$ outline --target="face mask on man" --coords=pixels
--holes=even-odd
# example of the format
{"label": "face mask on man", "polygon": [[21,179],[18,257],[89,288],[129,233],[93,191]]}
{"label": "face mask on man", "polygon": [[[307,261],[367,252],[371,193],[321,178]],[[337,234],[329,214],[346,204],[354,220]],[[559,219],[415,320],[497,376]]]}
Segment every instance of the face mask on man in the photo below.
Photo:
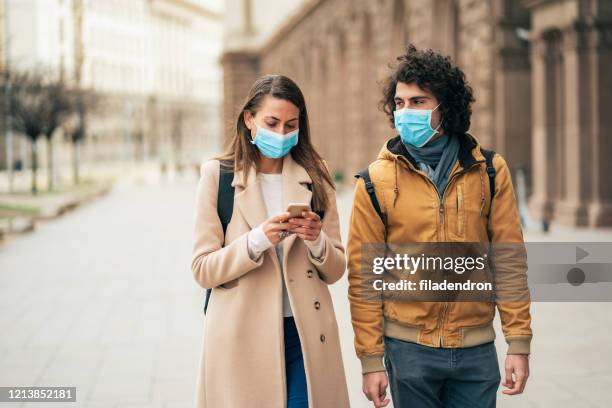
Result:
{"label": "face mask on man", "polygon": [[285,135],[271,131],[263,127],[259,126],[255,123],[257,129],[255,139],[250,142],[256,145],[262,154],[267,157],[276,159],[285,156],[298,142],[298,138],[299,128]]}
{"label": "face mask on man", "polygon": [[423,147],[437,133],[441,123],[434,129],[431,126],[431,118],[433,113],[440,105],[439,103],[435,108],[430,110],[422,109],[414,109],[406,108],[394,111],[394,121],[395,127],[398,131],[402,140],[416,147]]}

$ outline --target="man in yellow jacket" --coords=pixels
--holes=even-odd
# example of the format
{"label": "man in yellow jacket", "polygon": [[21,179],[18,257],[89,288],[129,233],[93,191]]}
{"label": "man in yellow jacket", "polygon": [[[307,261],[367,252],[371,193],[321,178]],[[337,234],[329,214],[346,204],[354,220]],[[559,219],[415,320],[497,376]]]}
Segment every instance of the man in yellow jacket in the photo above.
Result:
{"label": "man in yellow jacket", "polygon": [[[360,173],[356,183],[348,237],[349,296],[357,357],[361,360],[364,394],[378,408],[389,404],[385,389],[390,385],[394,407],[494,407],[501,378],[494,343],[495,333],[492,324],[497,307],[508,348],[505,365],[504,394],[522,394],[529,372],[528,359],[532,335],[526,258],[523,243],[523,235],[510,173],[504,158],[498,154],[482,149],[478,141],[468,133],[473,95],[462,71],[447,58],[430,50],[419,50],[410,45],[387,80],[381,105],[399,134],[385,142],[376,160]],[[490,298],[450,301],[427,295],[410,301],[388,295],[390,286],[370,285],[371,259],[365,255],[368,245],[383,245],[389,249],[393,243],[404,244],[444,243],[448,244],[485,243],[497,248],[491,267],[494,296]]]}

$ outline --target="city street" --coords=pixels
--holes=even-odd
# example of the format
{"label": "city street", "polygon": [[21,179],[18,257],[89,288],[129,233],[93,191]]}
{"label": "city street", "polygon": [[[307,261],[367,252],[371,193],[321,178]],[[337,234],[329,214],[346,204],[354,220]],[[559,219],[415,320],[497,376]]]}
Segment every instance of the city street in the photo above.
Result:
{"label": "city street", "polygon": [[[193,171],[180,177],[159,181],[156,175],[125,178],[105,197],[78,208],[72,212],[38,227],[34,232],[0,245],[0,386],[77,386],[77,403],[63,406],[115,408],[140,407],[192,407],[204,319],[202,311],[203,290],[194,281],[190,268],[196,175]],[[511,397],[499,394],[499,407],[608,407],[612,385],[612,303],[534,303],[532,311],[534,336],[531,361],[531,376],[524,395]],[[331,288],[341,333],[343,355],[350,389],[352,407],[363,408],[371,406],[362,394],[360,367],[354,354],[347,296],[347,280],[343,279]],[[595,231],[558,230],[554,240],[612,240],[612,233],[602,229]],[[338,198],[344,237],[350,209],[351,189],[340,191]],[[501,370],[506,346],[498,323],[497,345]],[[1,407],[57,407],[57,404],[27,403],[16,405],[0,403]],[[526,234],[529,239],[543,239],[538,234]]]}
{"label": "city street", "polygon": [[[494,209],[493,241],[519,241],[507,187],[514,186],[528,255],[528,280],[532,303],[530,374],[524,393],[510,397],[498,388],[498,408],[612,408],[612,160],[612,123],[604,107],[612,105],[612,1],[576,0],[257,0],[69,0],[0,0],[0,399],[0,408],[194,408],[206,317],[203,308],[206,290],[195,281],[191,268],[196,194],[202,160],[223,152],[234,157],[241,168],[255,160],[264,172],[272,171],[260,157],[280,157],[289,153],[312,174],[310,157],[324,157],[333,179],[346,184],[336,191],[342,237],[346,247],[355,173],[378,156],[390,159],[380,170],[396,180],[376,179],[378,200],[395,208],[388,236],[401,238],[407,224],[415,239],[486,240],[484,213]],[[515,294],[526,295],[522,263],[512,250],[490,251],[478,259],[454,251],[424,266],[429,254],[403,251],[413,261],[398,282],[417,296],[430,295],[421,286],[447,285],[435,293],[470,301],[470,285],[489,284],[498,300],[516,300]],[[260,387],[283,364],[246,366],[235,362],[247,377],[205,373],[222,381],[207,388],[208,400],[222,408],[268,408],[279,405],[279,388]],[[440,338],[443,346],[472,345],[494,337],[479,317],[494,314],[445,304],[431,321],[416,310],[419,342]],[[330,290],[340,336],[340,344],[352,408],[373,408],[362,392],[361,363],[355,355],[346,273]],[[70,387],[76,389],[76,402],[1,402],[10,387]],[[324,401],[311,408],[334,408],[338,366],[324,356],[321,370],[308,366],[310,389]],[[527,334],[526,316],[509,311],[503,314],[508,337]],[[506,343],[498,311],[494,320],[500,375],[505,384]],[[503,268],[482,269],[483,262],[506,252],[511,266],[492,281],[481,281]],[[270,324],[249,318],[256,325],[236,325],[252,339],[262,339]],[[247,287],[245,301],[228,300],[232,306],[250,307],[267,296]],[[432,370],[408,361],[407,372],[427,381]],[[322,369],[327,374],[330,397],[313,386]],[[224,345],[241,356],[267,347]],[[409,162],[430,180],[418,180],[402,166]],[[390,320],[402,320],[403,310],[384,307]],[[462,357],[451,358],[448,367],[460,374]],[[313,342],[330,343],[327,325]],[[228,362],[215,346],[206,356]],[[387,259],[373,259],[373,266],[389,268]],[[461,326],[459,336],[443,334],[454,325]],[[461,399],[448,383],[442,386],[456,401]],[[279,192],[274,180],[264,195]],[[516,350],[526,352],[526,344],[518,341]],[[331,313],[317,322],[329,325]],[[313,298],[315,310],[326,305]],[[422,279],[417,270],[435,275]],[[315,326],[299,324],[307,333]]]}

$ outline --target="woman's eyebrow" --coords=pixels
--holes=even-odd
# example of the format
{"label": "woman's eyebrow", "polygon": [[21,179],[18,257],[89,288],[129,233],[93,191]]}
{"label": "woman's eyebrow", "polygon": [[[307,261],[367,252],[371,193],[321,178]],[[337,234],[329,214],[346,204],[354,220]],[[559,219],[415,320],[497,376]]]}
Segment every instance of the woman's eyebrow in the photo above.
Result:
{"label": "woman's eyebrow", "polygon": [[[281,120],[276,117],[270,115],[265,117],[266,119],[270,118],[276,120],[276,121],[280,121]],[[299,119],[298,118],[298,117],[293,118],[286,121],[289,122]]]}

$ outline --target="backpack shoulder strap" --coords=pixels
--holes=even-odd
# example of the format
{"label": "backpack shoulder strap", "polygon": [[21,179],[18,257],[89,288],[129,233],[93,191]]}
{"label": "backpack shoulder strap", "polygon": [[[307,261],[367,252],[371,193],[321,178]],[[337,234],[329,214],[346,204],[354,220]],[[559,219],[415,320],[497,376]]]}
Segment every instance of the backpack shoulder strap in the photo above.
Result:
{"label": "backpack shoulder strap", "polygon": [[376,196],[374,186],[371,180],[368,167],[367,167],[357,172],[354,176],[356,178],[362,178],[364,181],[365,187],[368,194],[371,202],[375,210],[381,219],[384,225],[386,226],[386,216],[382,211],[378,200]]}
{"label": "backpack shoulder strap", "polygon": [[[231,185],[234,176],[233,167],[229,164],[220,163],[220,168],[218,189],[217,198],[217,212],[222,224],[223,234],[225,235],[227,227],[232,218],[234,199],[234,192],[235,188]],[[204,305],[204,315],[206,313],[212,290],[212,288],[207,288]]]}
{"label": "backpack shoulder strap", "polygon": [[486,161],[486,170],[489,178],[490,194],[490,200],[492,204],[495,191],[495,182],[496,170],[493,164],[493,158],[496,152],[493,150],[489,150],[481,148],[481,151]]}
{"label": "backpack shoulder strap", "polygon": [[[490,150],[481,148],[481,152],[485,158],[486,169],[488,176],[489,180],[490,194],[490,204],[489,208],[491,209],[495,192],[495,182],[496,170],[493,164],[493,158],[496,152],[494,150]],[[495,273],[495,267],[494,263],[491,263],[491,258],[488,259],[491,270],[494,275]],[[489,236],[489,240],[491,239],[490,230],[489,231],[490,221],[490,217],[488,217],[488,225],[487,229]]]}
{"label": "backpack shoulder strap", "polygon": [[234,173],[232,167],[227,167],[220,165],[219,183],[217,201],[217,212],[222,224],[224,235],[228,225],[231,220],[233,210],[234,198],[234,188],[231,184],[233,180]]}

